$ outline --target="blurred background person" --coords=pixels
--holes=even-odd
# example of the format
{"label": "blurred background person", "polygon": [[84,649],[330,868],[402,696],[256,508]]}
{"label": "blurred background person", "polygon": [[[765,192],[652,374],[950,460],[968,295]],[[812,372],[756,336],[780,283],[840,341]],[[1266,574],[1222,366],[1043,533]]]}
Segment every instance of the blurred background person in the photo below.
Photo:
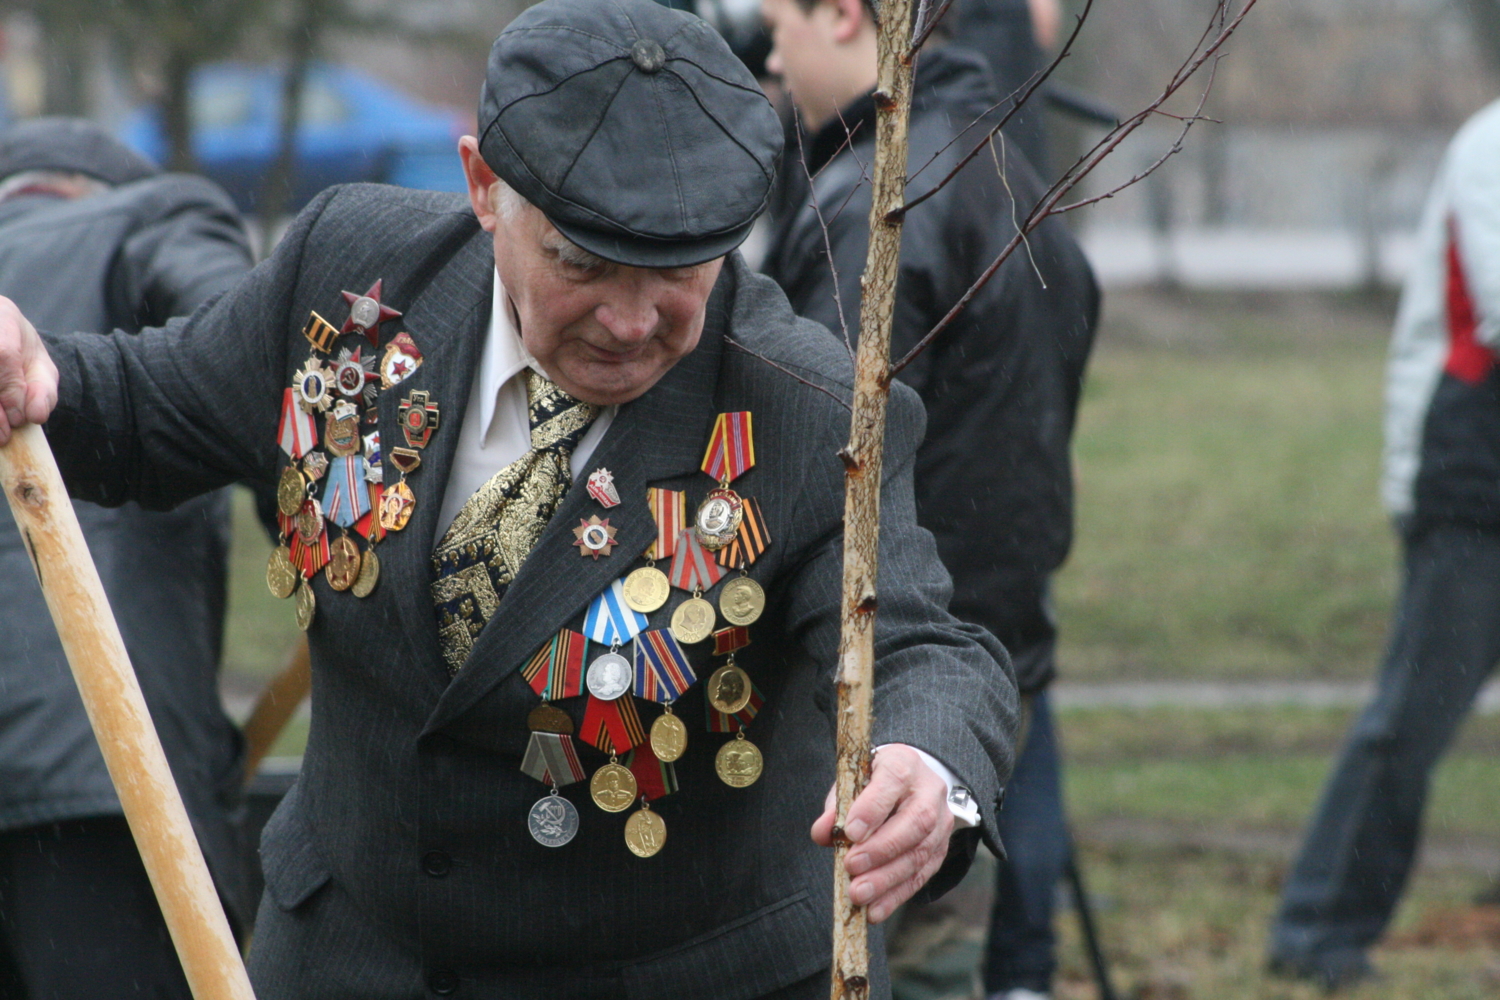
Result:
{"label": "blurred background person", "polygon": [[[0,528],[0,555],[6,611],[0,618],[0,996],[8,1000],[142,996],[188,999],[187,986],[15,524],[7,518]],[[14,299],[42,328],[133,332],[185,314],[234,283],[253,263],[235,207],[218,187],[201,178],[163,173],[90,122],[43,117],[0,131],[0,293]],[[182,795],[228,911],[239,928],[247,927],[254,906],[237,820],[242,754],[240,734],[220,708],[217,681],[225,607],[229,501],[222,491],[164,513],[78,502],[74,505]]]}
{"label": "blurred background person", "polygon": [[[1017,999],[1047,994],[1056,965],[1052,902],[1069,854],[1056,740],[1045,690],[1055,673],[1056,628],[1047,588],[1071,546],[1073,499],[1069,443],[1099,309],[1099,294],[1087,260],[1060,220],[1038,227],[942,336],[898,376],[921,394],[929,416],[926,439],[917,456],[918,521],[934,533],[943,560],[954,579],[953,614],[991,630],[1011,652],[1031,723],[998,820],[1009,860],[1001,860],[984,974],[986,994]],[[869,185],[862,183],[874,146],[875,24],[863,0],[763,0],[773,45],[767,68],[783,77],[808,135],[802,146],[813,193],[776,217],[764,270],[783,285],[796,312],[857,338],[861,280],[868,244]],[[905,220],[892,347],[898,359],[937,323],[1008,242],[1042,190],[1036,173],[1013,145],[1000,157],[981,156]],[[985,134],[978,128],[952,140],[999,101],[984,62],[956,43],[928,46],[917,62],[909,157],[913,170],[939,156],[923,174],[936,182]],[[803,172],[793,145],[786,170]],[[911,907],[902,922],[908,928],[923,920]]]}
{"label": "blurred background person", "polygon": [[1375,697],[1356,721],[1307,830],[1272,929],[1270,969],[1282,975],[1315,980],[1333,990],[1373,976],[1366,951],[1386,929],[1415,860],[1430,775],[1500,657],[1500,384],[1495,352],[1500,342],[1500,101],[1475,114],[1453,139],[1429,196],[1395,326],[1387,373],[1383,497],[1404,546],[1404,577]]}

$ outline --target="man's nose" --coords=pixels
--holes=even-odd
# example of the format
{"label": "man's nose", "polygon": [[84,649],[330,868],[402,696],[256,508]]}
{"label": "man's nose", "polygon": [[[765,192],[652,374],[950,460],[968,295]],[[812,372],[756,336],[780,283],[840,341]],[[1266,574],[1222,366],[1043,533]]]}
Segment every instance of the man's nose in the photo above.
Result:
{"label": "man's nose", "polygon": [[779,77],[783,72],[782,59],[778,48],[773,48],[768,54],[765,61],[765,67],[768,74]]}
{"label": "man's nose", "polygon": [[596,311],[596,317],[615,339],[625,344],[638,344],[649,338],[656,331],[659,321],[659,313],[654,303],[649,297],[636,295],[624,297],[601,304]]}

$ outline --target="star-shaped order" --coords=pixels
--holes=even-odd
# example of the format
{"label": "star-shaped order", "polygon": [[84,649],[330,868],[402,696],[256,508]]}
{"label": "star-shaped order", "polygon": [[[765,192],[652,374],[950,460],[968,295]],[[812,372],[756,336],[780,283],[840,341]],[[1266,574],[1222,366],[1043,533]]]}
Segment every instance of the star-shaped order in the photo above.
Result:
{"label": "star-shaped order", "polygon": [[615,537],[618,529],[610,526],[609,519],[601,519],[595,514],[586,519],[580,518],[580,526],[572,529],[576,539],[574,545],[580,548],[580,557],[592,556],[596,561],[600,555],[609,556],[616,544]]}
{"label": "star-shaped order", "polygon": [[339,333],[363,332],[373,347],[378,347],[379,327],[382,322],[400,317],[402,313],[381,304],[380,299],[382,293],[383,279],[378,279],[363,296],[344,290],[341,294],[350,306],[350,314]]}

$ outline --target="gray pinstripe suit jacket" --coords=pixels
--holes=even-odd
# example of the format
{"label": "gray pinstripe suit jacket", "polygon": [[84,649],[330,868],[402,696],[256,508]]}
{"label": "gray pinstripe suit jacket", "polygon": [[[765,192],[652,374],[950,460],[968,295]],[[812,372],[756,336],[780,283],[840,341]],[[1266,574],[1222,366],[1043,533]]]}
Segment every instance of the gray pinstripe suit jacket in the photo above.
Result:
{"label": "gray pinstripe suit jacket", "polygon": [[[428,585],[435,524],[488,317],[493,269],[491,242],[460,198],[364,186],[331,190],[306,209],[273,256],[219,302],[188,320],[132,338],[57,338],[50,344],[63,372],[62,402],[48,429],[67,477],[82,497],[165,506],[234,479],[273,480],[278,471],[277,412],[282,390],[309,352],[300,331],[311,309],[339,321],[342,291],[385,280],[386,301],[406,314],[382,335],[408,330],[426,356],[415,376],[379,399],[382,441],[398,440],[397,403],[408,390],[430,390],[445,421],[409,481],[419,501],[409,527],[382,542],[383,581],[366,601],[314,584],[320,610],[310,635],[314,667],[311,731],[300,780],[266,829],[261,846],[267,883],[251,962],[260,998],[559,997],[747,998],[771,994],[814,976],[829,963],[830,857],[807,838],[832,777],[831,678],[837,643],[841,564],[842,466],[835,454],[846,438],[848,414],[827,396],[724,344],[726,333],[843,397],[851,376],[848,358],[826,331],[793,316],[780,291],[733,256],[713,293],[701,346],[617,416],[591,462],[612,469],[624,505],[611,511],[619,545],[611,559],[580,560],[569,527],[596,508],[580,484],[571,491],[453,681],[440,656]],[[751,569],[770,599],[740,660],[768,701],[747,733],[765,752],[765,777],[747,790],[719,783],[697,689],[677,706],[694,733],[677,773],[682,790],[655,805],[670,831],[664,850],[647,861],[628,854],[621,838],[625,815],[602,815],[579,784],[564,790],[580,807],[583,829],[568,847],[549,851],[528,838],[524,814],[544,789],[517,769],[528,738],[524,716],[537,700],[516,669],[562,625],[578,628],[588,601],[633,566],[655,533],[643,500],[648,484],[686,490],[694,505],[711,485],[698,467],[715,413],[753,411],[758,464],[734,485],[761,502],[774,544]],[[1005,653],[987,633],[953,620],[944,609],[950,587],[929,535],[915,525],[910,474],[923,420],[914,394],[893,388],[883,503],[876,738],[929,750],[973,789],[991,823],[1000,785],[1011,766],[1015,697]],[[651,620],[663,628],[682,592]],[[826,995],[816,979],[802,991]]]}

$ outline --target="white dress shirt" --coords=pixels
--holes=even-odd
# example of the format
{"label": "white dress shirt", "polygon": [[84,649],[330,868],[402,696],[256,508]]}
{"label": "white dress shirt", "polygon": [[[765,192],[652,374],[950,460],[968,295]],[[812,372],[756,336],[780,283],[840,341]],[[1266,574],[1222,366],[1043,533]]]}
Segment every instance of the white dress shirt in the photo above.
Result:
{"label": "white dress shirt", "polygon": [[[443,503],[436,537],[441,539],[467,500],[501,469],[523,456],[530,448],[530,427],[524,373],[528,367],[546,376],[544,370],[529,353],[512,321],[508,298],[496,272],[492,302],[491,320],[472,386]],[[978,825],[980,812],[949,768],[926,752],[912,747],[949,788],[948,802],[957,829]],[[572,453],[569,470],[577,481],[617,412],[617,406],[604,407]]]}

